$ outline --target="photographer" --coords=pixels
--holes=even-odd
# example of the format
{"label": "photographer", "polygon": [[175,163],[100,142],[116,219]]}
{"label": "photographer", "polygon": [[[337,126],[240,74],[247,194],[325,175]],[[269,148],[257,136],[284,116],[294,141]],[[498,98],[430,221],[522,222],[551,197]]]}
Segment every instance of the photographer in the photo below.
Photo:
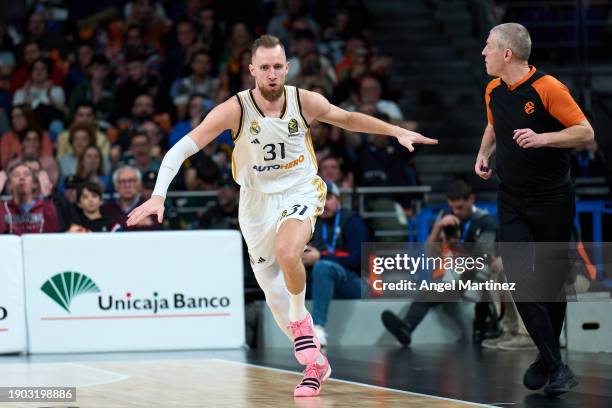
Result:
{"label": "photographer", "polygon": [[[478,208],[474,205],[475,199],[471,186],[462,180],[454,180],[447,186],[446,195],[449,210],[441,212],[436,220],[428,237],[426,245],[428,249],[434,248],[437,253],[432,256],[473,256],[492,255],[495,247],[497,226],[494,218],[484,210]],[[453,318],[463,329],[463,317],[457,303],[449,303],[433,299],[421,298],[415,300],[410,306],[406,316],[402,319],[389,310],[384,311],[382,315],[383,325],[404,345],[409,345],[412,333],[423,319],[431,308],[446,303]],[[497,319],[496,313],[492,304],[487,302],[480,302],[476,304],[474,326],[473,341],[478,344],[485,338],[498,336]],[[461,276],[452,270],[440,268],[432,272],[432,278],[444,281],[451,281],[474,274],[474,271],[467,271]],[[478,279],[478,276],[472,276],[471,279]],[[461,340],[465,341],[465,332]]]}

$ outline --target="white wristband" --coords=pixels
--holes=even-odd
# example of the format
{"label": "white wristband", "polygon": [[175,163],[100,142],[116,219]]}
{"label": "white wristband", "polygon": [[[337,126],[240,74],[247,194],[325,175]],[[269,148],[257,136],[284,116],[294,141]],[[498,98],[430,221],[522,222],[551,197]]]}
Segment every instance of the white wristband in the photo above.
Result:
{"label": "white wristband", "polygon": [[162,161],[158,174],[154,190],[152,194],[165,197],[170,184],[180,168],[185,159],[198,152],[199,150],[195,142],[188,136],[184,136],[167,152]]}

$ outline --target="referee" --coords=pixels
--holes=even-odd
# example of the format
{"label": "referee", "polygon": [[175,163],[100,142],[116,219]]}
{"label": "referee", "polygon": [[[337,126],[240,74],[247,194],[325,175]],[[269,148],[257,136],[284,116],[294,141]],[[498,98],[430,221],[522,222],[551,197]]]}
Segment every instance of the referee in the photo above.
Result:
{"label": "referee", "polygon": [[[542,388],[547,396],[555,396],[565,393],[578,384],[573,373],[562,360],[559,339],[565,316],[566,306],[564,287],[570,265],[563,247],[570,239],[575,211],[574,192],[570,177],[569,149],[594,141],[594,133],[585,116],[570,94],[566,86],[553,77],[528,64],[531,48],[531,38],[525,27],[515,23],[497,25],[491,30],[482,54],[485,58],[487,74],[496,78],[488,84],[485,94],[488,124],[485,130],[475,165],[475,173],[485,180],[493,176],[488,161],[496,151],[497,171],[501,181],[498,197],[501,251],[505,272],[509,280],[517,283],[514,295],[518,311],[539,350],[538,356],[524,374],[523,384],[531,390]],[[556,247],[549,244],[525,244],[534,242],[545,243],[557,243]]]}

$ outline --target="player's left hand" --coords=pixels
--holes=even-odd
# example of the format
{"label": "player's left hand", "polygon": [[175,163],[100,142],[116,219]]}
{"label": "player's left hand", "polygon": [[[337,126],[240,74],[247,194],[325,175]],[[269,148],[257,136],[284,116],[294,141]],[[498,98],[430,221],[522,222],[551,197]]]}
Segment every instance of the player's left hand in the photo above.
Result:
{"label": "player's left hand", "polygon": [[413,144],[427,144],[431,145],[439,143],[437,139],[428,138],[416,132],[410,131],[406,129],[401,128],[400,127],[401,131],[399,135],[397,135],[397,139],[401,145],[405,146],[410,152],[414,152],[414,148]]}
{"label": "player's left hand", "polygon": [[546,146],[546,141],[542,134],[538,134],[528,128],[526,129],[518,129],[514,130],[513,138],[521,148],[538,148]]}

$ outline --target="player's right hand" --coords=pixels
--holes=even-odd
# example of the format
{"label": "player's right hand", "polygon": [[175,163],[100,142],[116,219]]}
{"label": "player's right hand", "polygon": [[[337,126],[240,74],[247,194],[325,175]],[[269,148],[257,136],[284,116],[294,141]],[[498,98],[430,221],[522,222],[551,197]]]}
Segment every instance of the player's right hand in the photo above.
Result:
{"label": "player's right hand", "polygon": [[482,155],[478,155],[476,160],[475,167],[475,173],[484,180],[489,180],[492,176],[492,170],[489,166],[488,158]]}
{"label": "player's right hand", "polygon": [[151,198],[130,212],[128,216],[127,223],[127,227],[138,225],[142,220],[151,215],[157,215],[157,219],[160,224],[163,220],[164,208],[164,202],[165,198],[161,196],[153,195]]}

